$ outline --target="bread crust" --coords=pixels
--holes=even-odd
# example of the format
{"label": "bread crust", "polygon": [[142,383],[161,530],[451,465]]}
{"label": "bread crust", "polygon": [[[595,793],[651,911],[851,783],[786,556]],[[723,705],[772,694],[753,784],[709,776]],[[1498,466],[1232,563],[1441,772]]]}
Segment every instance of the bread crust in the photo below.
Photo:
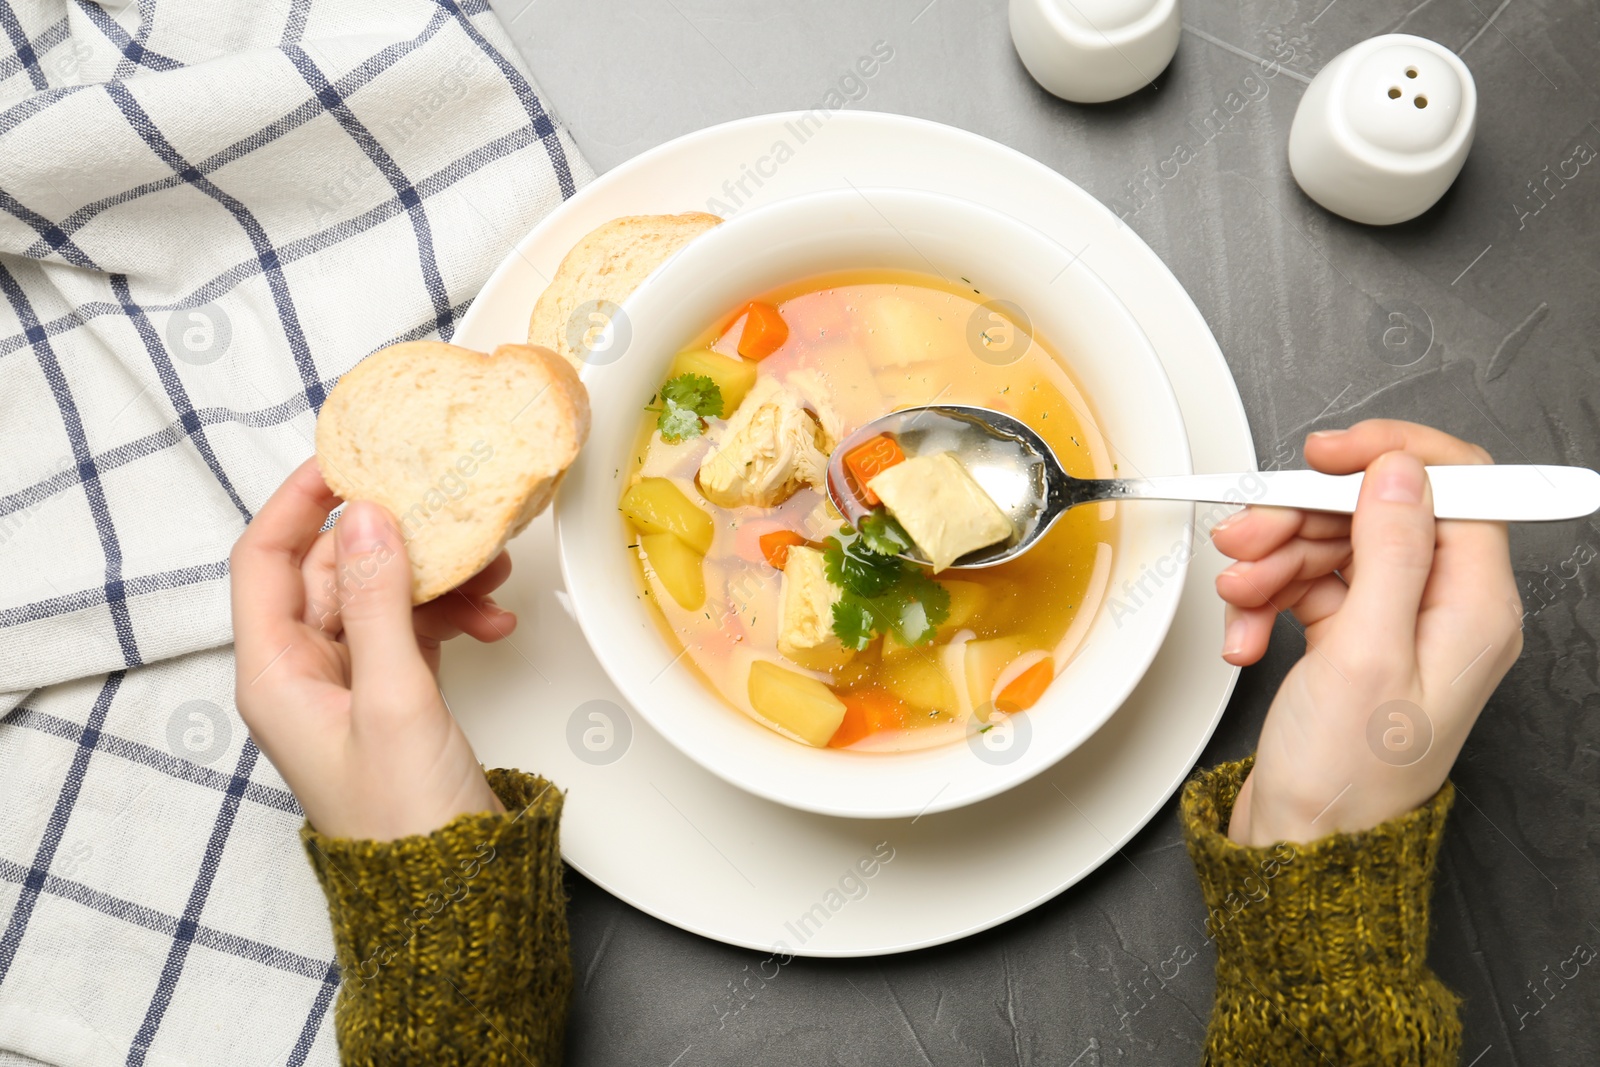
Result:
{"label": "bread crust", "polygon": [[340,498],[370,500],[385,506],[401,525],[411,563],[413,603],[424,603],[458,586],[492,561],[508,541],[549,505],[561,478],[588,436],[590,420],[588,396],[571,363],[545,348],[520,344],[500,345],[491,355],[432,340],[395,345],[372,354],[341,378],[320,409],[316,432],[316,454],[325,482]]}
{"label": "bread crust", "polygon": [[620,305],[648,275],[696,237],[723,221],[718,216],[696,211],[673,215],[626,216],[610,220],[584,236],[564,257],[557,271],[537,301],[529,323],[529,343],[553,349],[576,367],[584,366],[582,356],[573,346],[568,327],[574,312],[587,301],[606,300]]}

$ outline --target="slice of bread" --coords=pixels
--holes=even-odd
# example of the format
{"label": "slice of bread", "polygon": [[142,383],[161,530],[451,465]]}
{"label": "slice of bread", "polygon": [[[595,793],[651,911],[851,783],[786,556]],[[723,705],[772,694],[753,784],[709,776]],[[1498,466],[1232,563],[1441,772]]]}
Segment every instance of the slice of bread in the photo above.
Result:
{"label": "slice of bread", "polygon": [[400,524],[410,558],[413,603],[424,603],[454,588],[492,561],[508,541],[549,504],[562,475],[587,437],[591,420],[587,393],[570,363],[544,348],[502,344],[491,356],[446,343],[419,341],[394,345],[371,355],[342,377],[320,409],[316,430],[316,454],[325,482],[341,498],[370,500],[386,506]]}
{"label": "slice of bread", "polygon": [[578,349],[594,322],[587,314],[574,321],[574,312],[591,301],[608,301],[620,305],[647,275],[695,238],[721,221],[720,217],[702,212],[671,215],[627,216],[608,221],[585,236],[566,255],[553,278],[536,303],[529,325],[529,343],[550,348],[581,368],[584,354]]}

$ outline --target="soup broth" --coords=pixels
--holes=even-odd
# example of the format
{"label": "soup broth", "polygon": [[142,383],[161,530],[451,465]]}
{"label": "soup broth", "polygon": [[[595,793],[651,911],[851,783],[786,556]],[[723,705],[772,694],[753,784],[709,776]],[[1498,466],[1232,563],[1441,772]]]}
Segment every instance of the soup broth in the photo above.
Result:
{"label": "soup broth", "polygon": [[[949,610],[936,626],[930,606],[920,644],[893,628],[865,636],[844,629],[860,650],[840,644],[839,627],[824,609],[804,634],[792,584],[827,581],[823,559],[853,537],[815,478],[814,462],[854,429],[899,408],[934,403],[969,404],[1005,411],[1031,426],[1049,443],[1070,475],[1111,478],[1115,469],[1087,402],[1059,357],[971,288],[934,277],[878,271],[814,278],[759,297],[709,330],[681,355],[641,423],[623,504],[643,599],[687,661],[731,707],[798,741],[866,752],[900,751],[948,743],[1026,709],[1071,659],[1105,590],[1119,521],[1113,503],[1073,508],[1031,551],[996,567],[918,575],[940,584]],[[753,419],[726,402],[720,416],[694,417],[696,371],[716,370],[723,399],[770,405]],[[772,456],[734,447],[767,432],[779,457],[792,438],[803,455],[785,480]]]}

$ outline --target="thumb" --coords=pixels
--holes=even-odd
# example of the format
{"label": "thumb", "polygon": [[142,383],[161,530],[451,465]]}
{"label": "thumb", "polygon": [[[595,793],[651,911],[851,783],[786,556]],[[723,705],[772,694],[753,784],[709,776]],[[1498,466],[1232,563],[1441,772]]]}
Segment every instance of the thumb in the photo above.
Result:
{"label": "thumb", "polygon": [[352,658],[352,690],[383,690],[428,671],[416,643],[412,620],[411,569],[401,533],[386,509],[368,501],[351,501],[342,513],[336,528],[336,562],[344,636]]}
{"label": "thumb", "polygon": [[1412,454],[1396,451],[1383,454],[1367,467],[1351,529],[1352,553],[1355,565],[1349,592],[1336,617],[1338,629],[1348,628],[1350,640],[1373,646],[1410,661],[1414,660],[1417,617],[1423,593],[1433,565],[1435,534],[1432,494],[1423,464]]}

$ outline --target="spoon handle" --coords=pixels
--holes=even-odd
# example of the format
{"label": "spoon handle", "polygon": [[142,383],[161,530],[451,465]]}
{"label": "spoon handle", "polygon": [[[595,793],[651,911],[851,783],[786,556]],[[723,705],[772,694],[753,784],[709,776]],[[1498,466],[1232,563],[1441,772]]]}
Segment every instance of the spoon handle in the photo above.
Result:
{"label": "spoon handle", "polygon": [[[1582,517],[1600,509],[1600,473],[1583,467],[1544,465],[1461,465],[1427,467],[1436,518],[1523,522],[1564,520]],[[1341,513],[1354,513],[1363,474],[1337,476],[1304,470],[1157,477],[1113,482],[1123,488],[1110,496],[1272,506]]]}

